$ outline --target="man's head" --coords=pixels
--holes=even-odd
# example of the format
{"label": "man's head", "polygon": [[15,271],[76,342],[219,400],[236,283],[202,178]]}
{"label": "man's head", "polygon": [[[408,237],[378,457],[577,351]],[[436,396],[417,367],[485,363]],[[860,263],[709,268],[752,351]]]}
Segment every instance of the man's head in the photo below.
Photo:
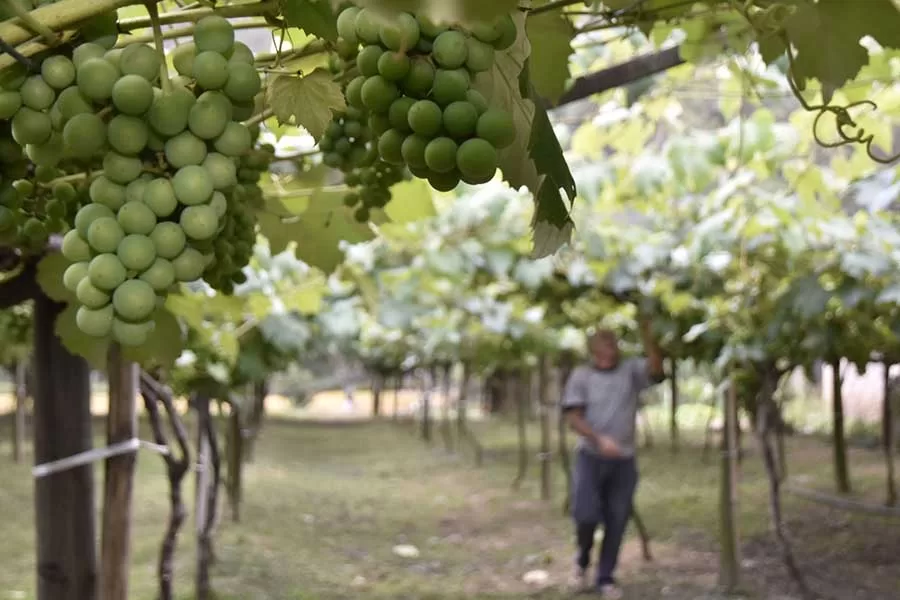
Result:
{"label": "man's head", "polygon": [[617,365],[619,358],[618,340],[616,334],[612,330],[606,329],[600,329],[589,336],[588,345],[591,356],[594,363],[598,368],[605,369],[613,368]]}

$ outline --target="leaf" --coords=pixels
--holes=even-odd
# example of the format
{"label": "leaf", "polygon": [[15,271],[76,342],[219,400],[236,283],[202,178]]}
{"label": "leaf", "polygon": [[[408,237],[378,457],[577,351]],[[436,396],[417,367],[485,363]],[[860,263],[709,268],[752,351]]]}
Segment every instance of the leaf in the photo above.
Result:
{"label": "leaf", "polygon": [[63,275],[65,271],[72,263],[65,258],[61,253],[51,253],[42,258],[38,264],[36,278],[38,283],[44,292],[54,301],[67,303],[75,300],[74,294],[67,289],[63,283]]}
{"label": "leaf", "polygon": [[298,27],[307,33],[332,42],[336,42],[338,38],[337,25],[337,17],[329,0],[283,0],[282,10],[285,20],[290,27]]}
{"label": "leaf", "polygon": [[[791,44],[795,47],[794,76],[802,87],[808,79],[817,79],[822,84],[826,101],[830,100],[830,92],[857,76],[861,68],[869,62],[869,52],[859,43],[863,37],[870,36],[883,46],[893,48],[900,46],[900,12],[891,0],[866,0],[864,9],[857,3],[844,0],[820,0],[816,3],[803,0],[795,0],[789,5],[793,12],[784,20],[783,29]],[[764,36],[761,46],[765,60],[772,64],[785,50],[784,43],[777,34]]]}
{"label": "leaf", "polygon": [[[482,21],[488,21],[516,9],[519,0],[365,0],[354,0],[354,4],[363,7],[385,13],[404,11],[427,17],[435,21],[465,22]],[[345,4],[345,0],[332,0],[332,5],[338,7]]]}
{"label": "leaf", "polygon": [[431,188],[424,179],[415,179],[408,181],[403,181],[391,187],[391,199],[384,209],[387,216],[395,223],[406,223],[420,220],[435,216],[436,212],[432,198]]}
{"label": "leaf", "polygon": [[295,311],[305,315],[314,315],[320,312],[323,308],[323,304],[324,296],[327,291],[327,286],[324,278],[319,277],[311,277],[299,285],[295,284],[290,286],[281,295],[281,300],[285,308],[289,311]]}
{"label": "leaf", "polygon": [[144,345],[137,347],[123,347],[123,354],[127,359],[146,366],[152,365],[167,368],[172,366],[181,354],[184,348],[182,330],[178,321],[172,313],[164,308],[158,308],[153,315],[155,326]]}
{"label": "leaf", "polygon": [[204,304],[205,296],[201,296],[197,294],[184,292],[177,294],[170,294],[166,299],[164,307],[174,315],[183,319],[189,327],[198,331],[203,330],[204,312]]}
{"label": "leaf", "polygon": [[291,242],[297,242],[295,250],[297,257],[312,266],[318,267],[327,273],[331,272],[343,261],[342,242],[355,243],[374,239],[374,233],[367,223],[360,223],[355,220],[352,210],[343,204],[344,193],[316,191],[310,199],[308,208],[297,217],[284,218],[270,212],[259,213],[260,232],[268,238],[272,253],[277,254],[286,249]]}
{"label": "leaf", "polygon": [[534,244],[534,256],[538,258],[554,251],[569,238],[572,226],[567,207],[560,193],[563,189],[570,201],[574,201],[576,193],[574,181],[546,112],[536,106],[528,76],[527,66],[530,44],[524,32],[524,16],[520,14],[514,17],[519,29],[519,36],[515,44],[508,50],[497,54],[493,70],[478,75],[475,85],[491,105],[507,111],[512,116],[518,136],[512,145],[500,152],[499,161],[504,177],[513,188],[527,187],[534,196],[535,210],[533,223],[535,235]]}
{"label": "leaf", "polygon": [[555,105],[564,92],[569,74],[569,59],[573,51],[571,44],[575,31],[569,19],[560,13],[550,11],[526,18],[526,32],[532,48],[529,68],[530,78],[538,95],[542,96]]}
{"label": "leaf", "polygon": [[102,370],[106,369],[106,364],[109,342],[108,338],[96,338],[83,333],[77,326],[76,319],[77,305],[73,303],[68,305],[58,316],[55,325],[55,333],[60,339],[64,347],[71,353],[85,358],[92,367]]}
{"label": "leaf", "polygon": [[267,101],[280,123],[293,123],[303,127],[317,140],[321,138],[336,112],[346,109],[346,101],[339,84],[325,69],[317,68],[306,76],[300,77],[279,74],[268,86]]}

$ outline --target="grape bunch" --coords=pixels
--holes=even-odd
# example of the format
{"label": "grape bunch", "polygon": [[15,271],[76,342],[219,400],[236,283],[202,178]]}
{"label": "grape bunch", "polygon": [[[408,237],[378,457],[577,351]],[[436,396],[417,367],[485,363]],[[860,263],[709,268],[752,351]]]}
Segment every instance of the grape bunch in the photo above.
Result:
{"label": "grape bunch", "polygon": [[390,188],[404,179],[404,171],[402,167],[390,164],[372,156],[370,161],[359,166],[345,176],[346,185],[355,189],[346,195],[344,201],[347,206],[356,209],[354,215],[357,221],[362,222],[368,221],[372,210],[376,208],[384,208],[391,198]]}
{"label": "grape bunch", "polygon": [[426,179],[438,191],[451,191],[462,181],[471,184],[485,183],[493,177],[498,166],[498,152],[515,141],[515,129],[511,116],[501,109],[490,108],[483,95],[471,87],[475,75],[492,69],[496,51],[508,49],[517,40],[517,28],[510,15],[466,29],[435,23],[424,17],[401,12],[387,20],[368,9],[351,6],[340,12],[337,25],[341,40],[362,46],[356,57],[357,76],[348,83],[345,92],[349,106],[369,113],[368,124],[377,145],[379,158],[390,165],[408,167],[414,176]]}
{"label": "grape bunch", "polygon": [[[226,286],[234,279],[241,255],[249,259],[249,251],[238,244],[252,245],[255,219],[239,199],[238,170],[253,144],[250,130],[240,122],[253,114],[253,100],[262,87],[251,50],[234,39],[233,27],[221,16],[207,16],[196,23],[193,42],[178,47],[171,58],[179,76],[170,79],[155,48],[137,43],[114,50],[92,42],[76,46],[71,57],[55,55],[43,60],[40,74],[25,77],[4,86],[0,117],[10,118],[12,137],[36,167],[56,171],[63,162],[79,163],[89,181],[89,201],[74,214],[73,227],[63,238],[62,253],[73,264],[64,272],[63,283],[79,300],[76,322],[81,331],[96,338],[110,336],[123,345],[142,345],[154,326],[153,313],[175,283],[194,281],[209,273],[214,283]],[[35,189],[25,189],[22,195],[35,198]]]}
{"label": "grape bunch", "polygon": [[270,145],[265,145],[258,148],[254,148],[239,159],[237,173],[238,183],[227,197],[228,203],[221,232],[214,242],[214,249],[215,260],[204,270],[203,279],[214,288],[226,294],[233,294],[234,286],[245,282],[246,278],[242,269],[251,259],[256,238],[256,209],[261,209],[263,205],[263,193],[258,184],[263,171],[267,170],[274,158],[275,149]]}
{"label": "grape bunch", "polygon": [[332,121],[328,126],[325,133],[319,142],[319,147],[323,153],[323,161],[327,166],[347,172],[369,160],[368,155],[371,147],[368,143],[371,137],[365,114],[357,108],[349,107],[346,111],[335,113]]}

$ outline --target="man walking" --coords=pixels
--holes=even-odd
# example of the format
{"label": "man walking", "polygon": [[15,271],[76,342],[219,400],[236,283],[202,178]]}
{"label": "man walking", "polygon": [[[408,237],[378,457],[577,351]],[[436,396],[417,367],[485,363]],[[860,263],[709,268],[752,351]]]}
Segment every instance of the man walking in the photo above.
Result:
{"label": "man walking", "polygon": [[596,530],[602,523],[604,530],[595,589],[606,598],[621,598],[622,594],[613,576],[630,515],[638,478],[635,451],[636,416],[639,405],[639,394],[652,385],[665,380],[662,353],[650,334],[649,322],[641,320],[640,331],[647,357],[620,360],[618,341],[614,332],[602,329],[590,336],[588,342],[591,359],[589,363],[575,368],[567,381],[562,400],[562,407],[569,425],[580,436],[575,463],[572,508],[578,548],[575,583],[582,590],[589,588],[587,576]]}

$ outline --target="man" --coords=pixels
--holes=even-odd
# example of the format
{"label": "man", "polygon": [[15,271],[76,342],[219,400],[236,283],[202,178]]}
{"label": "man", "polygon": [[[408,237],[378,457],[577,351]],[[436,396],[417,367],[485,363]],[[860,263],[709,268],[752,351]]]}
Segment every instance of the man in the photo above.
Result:
{"label": "man", "polygon": [[602,522],[604,529],[595,589],[606,598],[622,598],[622,593],[613,577],[619,553],[631,512],[638,476],[635,454],[636,417],[639,406],[639,394],[665,378],[662,353],[650,334],[649,322],[641,319],[640,332],[647,357],[620,360],[617,336],[611,330],[600,330],[590,336],[588,342],[592,361],[574,369],[566,384],[561,405],[570,428],[580,435],[575,463],[572,505],[572,516],[575,523],[578,552],[574,584],[587,590],[587,576],[596,529]]}

